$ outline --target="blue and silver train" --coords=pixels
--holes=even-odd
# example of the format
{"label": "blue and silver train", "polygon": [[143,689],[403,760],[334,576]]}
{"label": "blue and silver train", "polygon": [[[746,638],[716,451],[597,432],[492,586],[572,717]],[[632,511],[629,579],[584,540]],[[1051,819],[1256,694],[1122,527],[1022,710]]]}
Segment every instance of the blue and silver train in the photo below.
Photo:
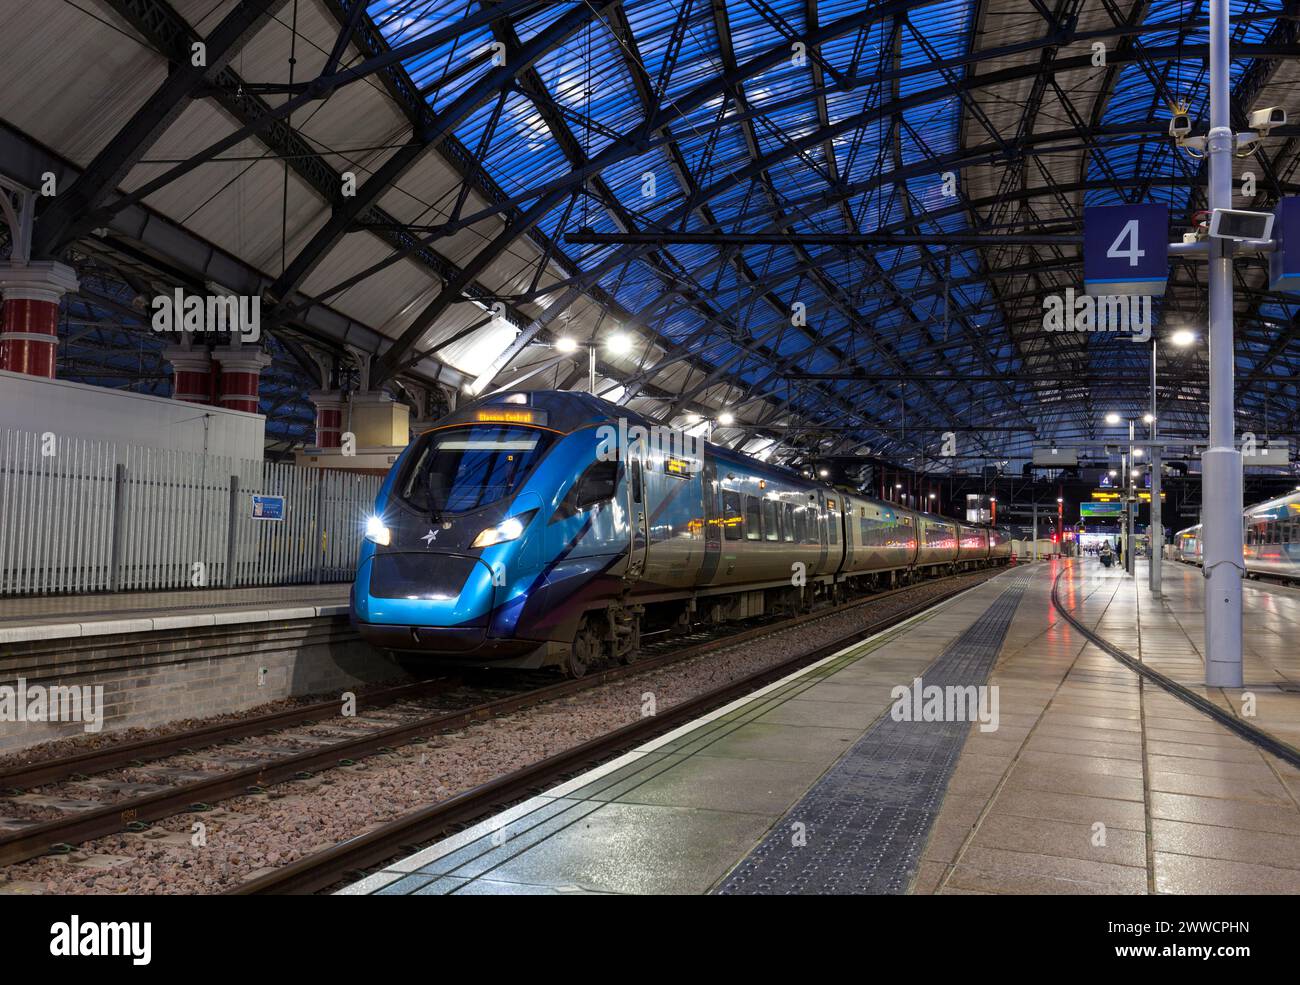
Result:
{"label": "blue and silver train", "polygon": [[[1247,508],[1243,515],[1244,562],[1248,574],[1283,578],[1289,580],[1300,580],[1300,493],[1295,493]],[[1202,525],[1198,524],[1175,533],[1168,553],[1181,561],[1200,566],[1203,561]]]}
{"label": "blue and silver train", "polygon": [[576,677],[598,662],[633,660],[643,632],[684,631],[692,626],[810,608],[817,601],[904,583],[927,575],[1007,563],[1012,545],[1005,531],[923,514],[806,479],[792,472],[679,433],[660,441],[662,429],[626,409],[582,393],[534,391],[495,394],[467,404],[418,437],[395,462],[380,490],[352,588],[351,613],[360,634],[411,669],[437,661],[529,668],[553,665]]}

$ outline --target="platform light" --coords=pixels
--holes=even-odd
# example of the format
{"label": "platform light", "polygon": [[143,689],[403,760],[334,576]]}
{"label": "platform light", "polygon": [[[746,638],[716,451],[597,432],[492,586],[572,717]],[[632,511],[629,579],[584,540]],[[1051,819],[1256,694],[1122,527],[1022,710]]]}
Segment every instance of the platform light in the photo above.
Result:
{"label": "platform light", "polygon": [[606,341],[607,347],[612,354],[619,355],[624,355],[631,351],[632,347],[632,341],[626,334],[619,332],[611,335]]}
{"label": "platform light", "polygon": [[823,468],[818,470],[819,477],[824,478],[828,477],[829,473],[827,469]]}
{"label": "platform light", "polygon": [[1121,423],[1121,416],[1115,412],[1110,412],[1105,415],[1105,422],[1110,425],[1116,425]]}
{"label": "platform light", "polygon": [[1063,497],[1058,497],[1057,500],[1058,504],[1063,504]]}
{"label": "platform light", "polygon": [[1133,452],[1134,459],[1142,457],[1143,453],[1142,448],[1134,448]]}
{"label": "platform light", "polygon": [[577,351],[579,346],[576,340],[567,336],[563,336],[558,339],[555,344],[556,350],[565,353],[571,353]]}
{"label": "platform light", "polygon": [[1143,422],[1149,425],[1155,422],[1155,415],[1148,413],[1143,415]]}
{"label": "platform light", "polygon": [[727,411],[724,411],[718,415],[717,422],[720,425],[724,427],[729,427],[735,423],[735,419],[733,414]]}
{"label": "platform light", "polygon": [[380,517],[373,515],[367,518],[364,537],[369,541],[381,546],[388,546],[391,541],[391,532]]}
{"label": "platform light", "polygon": [[1111,471],[1110,469],[1108,475],[1113,478],[1117,476],[1117,470],[1112,469]]}
{"label": "platform light", "polygon": [[1186,347],[1191,345],[1196,341],[1196,337],[1194,333],[1187,329],[1179,329],[1170,335],[1170,340],[1175,346],[1182,347]]}

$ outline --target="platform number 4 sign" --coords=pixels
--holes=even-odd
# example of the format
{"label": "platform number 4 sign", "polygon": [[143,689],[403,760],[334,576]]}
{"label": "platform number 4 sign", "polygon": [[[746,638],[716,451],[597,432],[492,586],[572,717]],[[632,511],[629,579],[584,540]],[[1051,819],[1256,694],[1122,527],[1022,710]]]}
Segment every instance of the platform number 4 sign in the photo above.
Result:
{"label": "platform number 4 sign", "polygon": [[1087,295],[1163,295],[1168,277],[1168,207],[1144,204],[1084,208],[1084,285]]}
{"label": "platform number 4 sign", "polygon": [[1110,259],[1127,260],[1130,267],[1136,268],[1140,259],[1146,255],[1146,251],[1141,249],[1139,245],[1139,222],[1136,218],[1125,223],[1121,231],[1109,248],[1106,255]]}

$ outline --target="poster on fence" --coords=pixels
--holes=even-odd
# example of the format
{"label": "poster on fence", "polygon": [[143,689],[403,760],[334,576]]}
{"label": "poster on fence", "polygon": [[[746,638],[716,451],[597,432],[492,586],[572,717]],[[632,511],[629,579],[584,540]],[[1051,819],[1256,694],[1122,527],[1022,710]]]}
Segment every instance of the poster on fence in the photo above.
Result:
{"label": "poster on fence", "polygon": [[283,521],[284,517],[284,508],[285,500],[283,496],[256,495],[252,496],[252,519]]}

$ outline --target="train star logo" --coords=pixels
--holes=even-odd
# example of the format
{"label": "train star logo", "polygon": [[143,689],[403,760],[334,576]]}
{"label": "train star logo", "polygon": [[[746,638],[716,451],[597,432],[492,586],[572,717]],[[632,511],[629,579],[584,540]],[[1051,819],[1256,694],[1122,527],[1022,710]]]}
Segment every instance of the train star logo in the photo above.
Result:
{"label": "train star logo", "polygon": [[426,547],[431,547],[433,542],[437,536],[437,532],[432,529],[428,529],[427,534],[420,538],[422,540],[426,543]]}

